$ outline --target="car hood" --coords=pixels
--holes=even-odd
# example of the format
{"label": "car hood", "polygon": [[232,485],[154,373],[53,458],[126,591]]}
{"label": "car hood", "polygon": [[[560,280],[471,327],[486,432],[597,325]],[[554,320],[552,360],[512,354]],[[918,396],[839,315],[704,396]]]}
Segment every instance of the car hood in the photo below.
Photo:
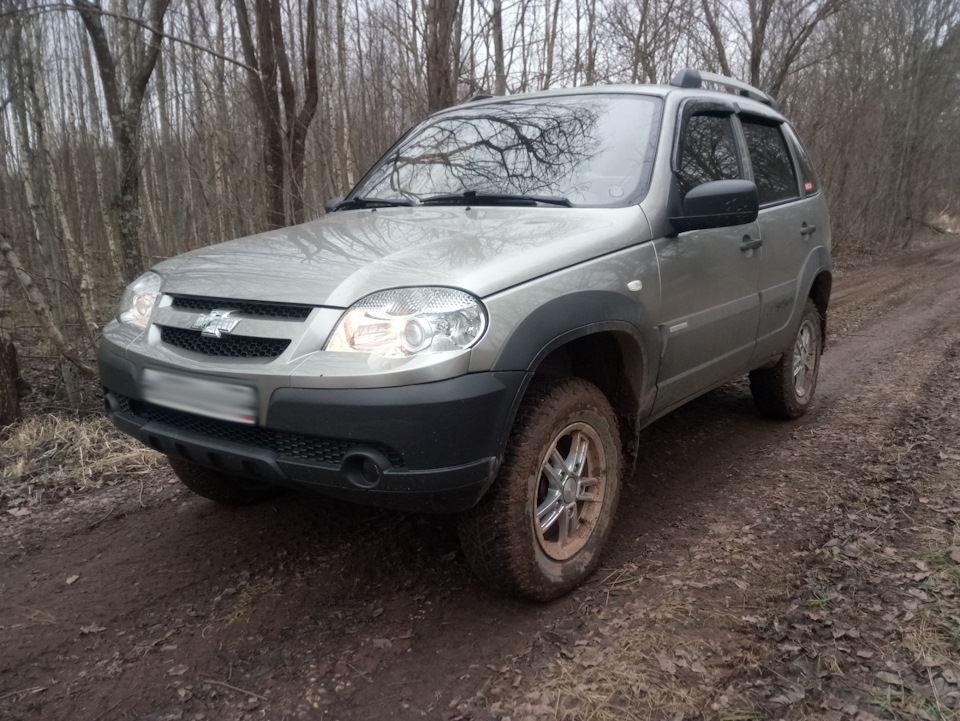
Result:
{"label": "car hood", "polygon": [[614,209],[470,207],[459,206],[340,211],[313,222],[251,236],[195,250],[157,264],[155,269],[164,279],[163,292],[235,299],[263,300],[343,308],[374,291],[391,287],[434,285],[456,287],[482,297],[551,272],[651,238],[648,224],[638,206]]}

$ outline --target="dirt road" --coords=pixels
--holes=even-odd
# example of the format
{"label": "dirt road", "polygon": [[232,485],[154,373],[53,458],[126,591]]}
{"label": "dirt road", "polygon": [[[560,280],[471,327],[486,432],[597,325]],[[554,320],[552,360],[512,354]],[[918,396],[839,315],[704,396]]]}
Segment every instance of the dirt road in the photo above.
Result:
{"label": "dirt road", "polygon": [[953,241],[838,275],[815,411],[797,422],[771,423],[756,416],[745,382],[726,386],[655,424],[644,433],[641,465],[623,493],[616,529],[602,568],[585,588],[551,605],[529,605],[494,596],[472,580],[448,520],[387,513],[293,495],[254,509],[226,510],[183,491],[166,472],[77,496],[29,517],[3,520],[0,530],[0,718],[91,721],[115,719],[594,719],[953,718],[960,713],[960,384],[960,242]]}

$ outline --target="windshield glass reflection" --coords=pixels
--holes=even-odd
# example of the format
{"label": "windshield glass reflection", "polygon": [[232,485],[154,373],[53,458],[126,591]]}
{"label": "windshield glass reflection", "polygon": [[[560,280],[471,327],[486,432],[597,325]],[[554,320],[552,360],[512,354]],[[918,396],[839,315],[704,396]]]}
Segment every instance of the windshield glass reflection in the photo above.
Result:
{"label": "windshield glass reflection", "polygon": [[504,102],[498,104],[460,107],[425,122],[382,159],[350,197],[420,200],[438,195],[465,193],[543,196],[568,199],[576,206],[614,206],[634,202],[646,189],[654,158],[661,102],[657,97],[630,95],[600,94],[567,96]]}

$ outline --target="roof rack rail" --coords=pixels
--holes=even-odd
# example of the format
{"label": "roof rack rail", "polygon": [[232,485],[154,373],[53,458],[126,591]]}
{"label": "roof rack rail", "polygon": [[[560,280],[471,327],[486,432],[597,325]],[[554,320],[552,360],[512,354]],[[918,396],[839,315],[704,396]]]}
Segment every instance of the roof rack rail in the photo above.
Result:
{"label": "roof rack rail", "polygon": [[469,103],[492,98],[495,96],[488,94],[479,94],[470,98],[465,102]]}
{"label": "roof rack rail", "polygon": [[736,91],[739,95],[753,99],[768,105],[774,110],[778,110],[778,105],[775,99],[770,95],[748,84],[723,75],[687,68],[678,72],[669,83],[673,86],[684,88],[701,88],[704,81],[722,86],[731,91]]}

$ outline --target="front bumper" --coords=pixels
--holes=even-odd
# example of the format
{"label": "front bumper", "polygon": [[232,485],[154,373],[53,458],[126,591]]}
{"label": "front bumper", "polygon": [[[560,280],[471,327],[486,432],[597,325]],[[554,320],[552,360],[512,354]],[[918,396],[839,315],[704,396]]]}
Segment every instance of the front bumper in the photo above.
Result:
{"label": "front bumper", "polygon": [[164,454],[181,457],[227,474],[279,485],[304,487],[356,502],[404,510],[428,512],[462,512],[476,504],[494,480],[527,374],[520,372],[491,372],[470,374],[436,382],[388,388],[338,389],[279,388],[271,394],[264,424],[250,427],[143,402],[137,365],[102,345],[98,357],[107,415],[118,428]]}

